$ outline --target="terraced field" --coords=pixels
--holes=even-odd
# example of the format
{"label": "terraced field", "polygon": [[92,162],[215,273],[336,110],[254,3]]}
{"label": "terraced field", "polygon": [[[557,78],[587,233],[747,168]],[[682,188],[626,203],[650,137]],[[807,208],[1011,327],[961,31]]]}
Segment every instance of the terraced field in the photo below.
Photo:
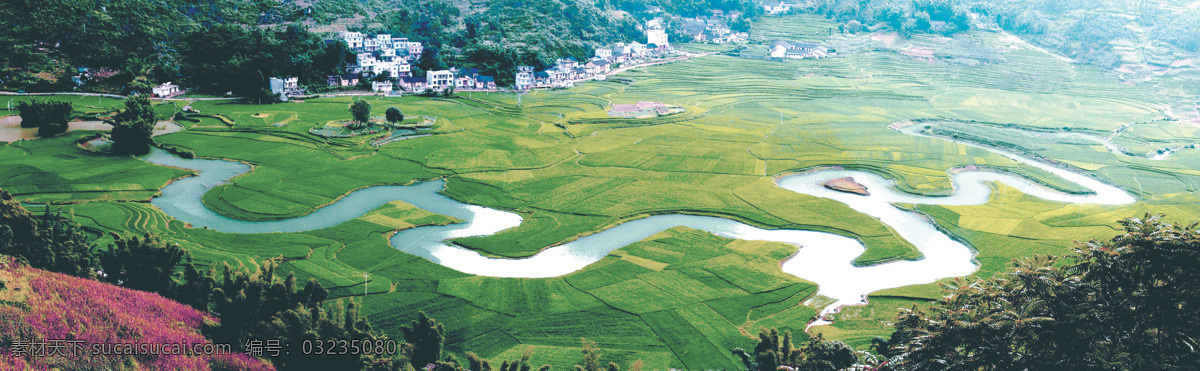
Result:
{"label": "terraced field", "polygon": [[[767,19],[755,26],[754,39],[826,40],[843,54],[839,58],[774,62],[717,55],[635,70],[566,90],[510,94],[475,93],[450,99],[365,97],[377,113],[396,105],[409,117],[436,116],[436,135],[371,147],[367,137],[328,139],[307,133],[311,127],[348,117],[349,97],[262,106],[213,101],[191,102],[193,108],[230,119],[232,126],[211,117],[180,122],[187,130],[158,138],[161,143],[190,149],[200,156],[243,160],[255,170],[204,195],[205,205],[227,216],[254,221],[302,216],[360,187],[445,178],[444,194],[462,202],[517,212],[526,220],[519,227],[490,236],[458,239],[453,242],[494,256],[521,257],[628,220],[663,213],[718,215],[761,227],[821,230],[861,239],[868,248],[858,263],[920,257],[913,247],[886,226],[839,203],[779,189],[772,180],[779,175],[828,165],[865,170],[893,179],[902,190],[931,196],[951,192],[947,170],[971,164],[1014,172],[1067,192],[1082,191],[1060,178],[987,151],[941,139],[905,135],[887,127],[895,122],[918,119],[953,121],[978,132],[981,124],[1104,133],[1139,122],[1113,139],[1129,149],[1198,141],[1196,126],[1163,117],[1190,104],[1179,80],[1167,78],[1136,86],[1121,84],[1116,76],[1009,43],[1002,35],[976,31],[968,40],[991,48],[1003,58],[967,64],[948,39],[922,37],[890,43],[864,35],[830,35],[830,22],[805,16]],[[753,346],[759,327],[779,327],[799,334],[825,301],[813,296],[816,287],[778,270],[794,246],[731,240],[677,228],[616,251],[599,262],[568,276],[548,279],[506,279],[470,276],[390,248],[386,234],[397,229],[451,221],[396,202],[336,227],[309,232],[241,235],[186,228],[146,203],[166,182],[188,173],[132,159],[94,154],[72,145],[82,132],[64,137],[0,145],[0,186],[28,202],[66,202],[79,221],[101,232],[160,233],[188,246],[198,261],[255,267],[267,258],[283,258],[283,268],[303,279],[316,278],[342,296],[363,294],[363,273],[369,274],[363,314],[393,336],[421,310],[447,324],[449,350],[508,360],[533,347],[533,363],[566,368],[578,361],[579,337],[599,342],[605,361],[627,366],[640,358],[647,368],[729,369],[741,366],[728,349]],[[1183,150],[1162,161],[1114,154],[1096,143],[1031,143],[1016,135],[1001,135],[1011,145],[1091,174],[1137,195],[1141,201],[1129,206],[1068,205],[1035,199],[1001,185],[989,204],[978,206],[899,205],[922,213],[975,248],[982,276],[1004,269],[1012,257],[1067,252],[1073,241],[1111,236],[1118,218],[1160,211],[1179,221],[1200,220],[1196,191],[1200,176],[1195,150]],[[868,306],[844,310],[835,324],[813,329],[859,346],[886,332],[897,308],[923,304],[940,293],[935,284],[878,291]],[[613,119],[605,114],[609,105],[652,100],[686,108],[683,114],[640,120]],[[926,61],[900,52],[922,47],[956,56]],[[685,46],[697,50],[717,50],[710,46]]]}

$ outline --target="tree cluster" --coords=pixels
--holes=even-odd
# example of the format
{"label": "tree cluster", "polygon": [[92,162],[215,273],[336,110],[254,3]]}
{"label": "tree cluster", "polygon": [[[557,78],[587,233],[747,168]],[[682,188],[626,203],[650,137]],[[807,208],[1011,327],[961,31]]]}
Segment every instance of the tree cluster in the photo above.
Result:
{"label": "tree cluster", "polygon": [[1125,232],[1112,240],[1080,243],[1071,257],[1039,256],[1015,261],[1011,271],[987,279],[959,280],[948,287],[948,295],[928,311],[906,310],[897,318],[896,331],[888,340],[876,339],[876,348],[898,369],[1192,369],[1200,360],[1197,341],[1200,337],[1200,320],[1194,315],[1200,307],[1200,236],[1195,223],[1186,226],[1164,223],[1160,214],[1122,220]]}
{"label": "tree cluster", "polygon": [[36,99],[18,102],[17,109],[22,120],[20,126],[26,128],[38,128],[38,136],[45,137],[56,135],[65,132],[72,117],[73,108],[69,102]]}
{"label": "tree cluster", "polygon": [[858,356],[851,347],[839,341],[826,341],[821,334],[811,338],[798,347],[793,344],[790,331],[785,332],[781,338],[777,329],[762,329],[759,334],[759,342],[751,354],[740,348],[733,350],[733,354],[739,356],[748,371],[772,371],[784,366],[806,371],[829,370],[842,370],[854,365],[858,360]]}
{"label": "tree cluster", "polygon": [[[817,0],[811,9],[815,13],[822,14],[841,23],[842,30],[848,32],[858,32],[870,26],[878,24],[883,25],[905,36],[917,33],[937,33],[949,35],[969,30],[971,26],[969,14],[971,10],[962,2],[966,0],[918,0],[910,2],[901,2],[881,0]],[[945,22],[940,26],[935,26],[934,22]]]}
{"label": "tree cluster", "polygon": [[[321,38],[294,24],[304,13],[295,4],[266,0],[210,0],[199,3],[187,0],[131,0],[98,2],[87,0],[58,0],[51,2],[32,0],[16,0],[0,3],[0,51],[0,86],[31,91],[66,90],[74,87],[70,77],[77,74],[76,67],[105,68],[119,73],[102,81],[89,82],[88,89],[120,93],[146,93],[157,83],[171,81],[209,93],[220,94],[231,91],[241,96],[259,97],[270,76],[297,76],[305,84],[323,83],[326,75],[341,72],[348,55],[343,43],[326,44]],[[42,77],[47,73],[55,77],[58,83],[50,83]],[[278,26],[287,21],[290,26]]]}
{"label": "tree cluster", "polygon": [[251,28],[236,24],[221,24],[206,28],[201,28],[183,36],[178,50],[180,61],[178,73],[188,83],[201,91],[216,94],[231,92],[257,103],[261,98],[263,103],[274,102],[277,98],[269,91],[268,78],[273,77],[296,76],[302,84],[325,84],[327,75],[342,74],[347,61],[353,60],[353,55],[343,42],[326,43],[322,38],[294,25],[279,28]]}
{"label": "tree cluster", "polygon": [[34,215],[24,208],[6,191],[0,189],[0,255],[8,255],[22,260],[31,267],[53,271],[86,278],[94,278],[99,267],[99,259],[95,254],[91,236],[80,226],[58,212],[51,212],[49,206],[43,215]]}

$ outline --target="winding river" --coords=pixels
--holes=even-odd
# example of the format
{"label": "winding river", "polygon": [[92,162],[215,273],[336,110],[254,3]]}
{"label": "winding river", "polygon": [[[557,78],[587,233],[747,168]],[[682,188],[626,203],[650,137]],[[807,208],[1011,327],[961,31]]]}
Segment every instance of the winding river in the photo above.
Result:
{"label": "winding river", "polygon": [[[986,203],[992,190],[985,182],[1002,182],[1036,198],[1070,203],[1123,204],[1133,202],[1134,198],[1122,190],[1092,178],[998,149],[979,147],[1047,171],[1091,190],[1092,194],[1081,195],[1060,193],[1011,174],[985,170],[962,171],[953,175],[954,195],[933,197],[910,194],[893,189],[891,181],[873,173],[845,170],[820,170],[780,177],[776,184],[791,191],[834,200],[880,220],[918,248],[925,257],[914,261],[899,261],[856,268],[851,261],[866,250],[859,240],[829,233],[797,230],[769,230],[718,217],[673,214],[653,216],[631,221],[521,259],[487,258],[472,250],[444,243],[446,239],[490,235],[520,225],[523,219],[514,213],[461,203],[437,193],[445,184],[441,181],[430,181],[407,186],[376,186],[358,190],[304,217],[275,221],[243,221],[224,217],[203,206],[200,195],[234,177],[250,170],[250,166],[240,162],[205,159],[183,159],[158,149],[142,158],[150,163],[196,170],[199,176],[180,179],[163,188],[163,196],[152,199],[152,203],[174,218],[199,227],[234,233],[296,232],[336,226],[394,200],[405,201],[427,211],[463,219],[463,223],[441,226],[425,226],[400,231],[390,239],[393,247],[469,274],[499,277],[555,277],[573,272],[601,259],[614,250],[673,227],[683,226],[734,239],[776,241],[804,247],[781,265],[784,271],[820,285],[819,294],[836,299],[825,311],[863,302],[865,295],[877,290],[931,282],[943,278],[969,275],[977,269],[971,248],[947,236],[921,215],[899,209],[891,203],[951,205],[980,205]],[[848,176],[871,189],[870,197],[824,189],[824,181]],[[899,131],[921,136],[909,127]]]}

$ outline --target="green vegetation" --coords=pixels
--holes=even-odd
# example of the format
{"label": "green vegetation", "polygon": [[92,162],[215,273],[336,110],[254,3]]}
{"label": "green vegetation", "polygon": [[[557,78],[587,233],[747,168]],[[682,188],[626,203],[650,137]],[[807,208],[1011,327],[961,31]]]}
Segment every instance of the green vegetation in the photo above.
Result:
{"label": "green vegetation", "polygon": [[764,329],[758,334],[760,340],[752,355],[739,348],[731,351],[741,358],[746,370],[753,371],[767,371],[776,370],[785,365],[802,370],[842,370],[847,369],[860,362],[853,349],[840,341],[827,341],[820,335],[811,338],[797,348],[792,342],[792,335],[789,331],[785,331],[782,339],[777,329],[771,328],[770,330]]}
{"label": "green vegetation", "polygon": [[36,99],[31,101],[22,101],[18,103],[17,108],[22,121],[20,126],[28,128],[34,127],[38,128],[38,135],[42,137],[47,137],[60,134],[66,131],[67,125],[71,118],[72,107],[70,103],[59,101],[45,101]]}
{"label": "green vegetation", "polygon": [[392,124],[396,124],[403,121],[404,116],[400,109],[393,106],[388,108],[385,113],[386,120]]}
{"label": "green vegetation", "polygon": [[148,154],[153,143],[151,136],[153,128],[157,121],[148,97],[143,95],[126,100],[126,109],[115,115],[111,123],[113,125],[112,134],[113,143],[112,148],[113,152],[119,154],[142,155]]}
{"label": "green vegetation", "polygon": [[351,104],[349,111],[356,122],[366,124],[371,117],[371,105],[368,101],[360,100]]}
{"label": "green vegetation", "polygon": [[[1125,206],[1068,205],[1035,199],[1000,185],[989,204],[977,206],[901,205],[927,214],[941,227],[977,248],[981,279],[1006,270],[1012,258],[1067,253],[1075,241],[1111,236],[1121,216],[1163,211],[1181,220],[1199,219],[1194,192],[1200,188],[1200,163],[1189,149],[1159,162],[1115,154],[1096,144],[1033,140],[1003,127],[1104,133],[1137,122],[1115,137],[1122,145],[1195,142],[1199,133],[1186,119],[1158,119],[1194,109],[1186,79],[1167,77],[1132,86],[1096,68],[1066,62],[996,33],[975,30],[958,35],[970,43],[920,33],[896,47],[866,35],[828,34],[837,24],[813,15],[771,17],[756,26],[753,37],[829,41],[844,57],[780,62],[715,56],[627,71],[608,81],[587,83],[568,90],[530,92],[522,95],[461,93],[454,97],[362,98],[372,106],[401,108],[409,117],[434,117],[432,136],[370,146],[371,137],[326,138],[307,132],[312,127],[345,118],[354,97],[325,98],[267,106],[200,100],[189,105],[235,125],[204,116],[178,122],[187,130],[155,138],[162,144],[200,156],[244,160],[255,170],[203,195],[205,204],[220,214],[242,219],[273,220],[303,215],[361,187],[445,178],[444,194],[460,201],[520,213],[525,223],[492,236],[457,239],[453,242],[492,256],[518,257],[649,214],[683,213],[727,217],[763,227],[821,230],[861,239],[868,248],[858,263],[919,257],[919,253],[886,226],[839,203],[778,189],[772,179],[780,174],[831,165],[874,172],[895,180],[901,190],[933,195],[952,192],[947,169],[971,164],[1014,172],[1063,191],[1082,191],[1061,179],[984,150],[936,138],[915,137],[887,128],[894,122],[928,119],[958,123],[957,130],[977,132],[1095,175],[1138,195],[1140,202]],[[580,337],[597,342],[600,366],[613,362],[629,370],[638,359],[645,368],[734,369],[745,365],[729,348],[751,348],[761,327],[791,332],[800,345],[804,326],[822,307],[813,285],[780,272],[777,264],[795,251],[795,246],[728,240],[677,228],[616,251],[595,264],[561,278],[507,279],[469,276],[388,247],[386,234],[393,230],[452,221],[397,203],[336,227],[300,233],[236,235],[186,227],[143,202],[184,171],[153,166],[133,158],[95,154],[72,144],[90,133],[70,133],[62,136],[0,145],[0,186],[13,192],[14,201],[81,203],[61,206],[85,227],[127,236],[153,232],[190,250],[197,265],[243,267],[246,272],[265,272],[267,265],[302,282],[314,279],[334,298],[370,293],[356,301],[357,316],[371,318],[372,327],[398,340],[421,311],[444,322],[443,356],[513,361],[533,349],[529,365],[548,364],[559,370],[580,363]],[[833,325],[815,331],[863,350],[874,336],[889,336],[898,308],[926,308],[941,297],[936,284],[875,292],[868,306],[843,309]],[[608,106],[653,100],[686,108],[683,114],[640,120],[612,120]],[[65,97],[78,110],[112,110],[114,106],[85,98]],[[953,56],[926,61],[902,53],[910,46]]]}
{"label": "green vegetation", "polygon": [[[266,84],[265,76],[284,74],[300,77],[305,83],[318,83],[341,67],[345,46],[338,43],[327,45],[318,37],[299,27],[264,28],[256,26],[281,22],[279,15],[297,11],[274,1],[216,1],[201,6],[180,0],[162,1],[136,0],[102,6],[88,1],[64,0],[50,6],[40,1],[14,1],[0,5],[0,47],[9,52],[0,57],[0,85],[13,90],[44,91],[71,91],[78,87],[70,78],[78,73],[77,67],[89,67],[95,72],[115,72],[113,76],[84,81],[89,90],[119,93],[148,92],[151,86],[166,81],[183,82],[215,95],[233,91],[239,95],[255,97]],[[162,54],[162,59],[148,59],[144,56]]]}
{"label": "green vegetation", "polygon": [[1113,68],[1123,65],[1139,66],[1138,71],[1125,71],[1139,75],[1148,74],[1151,65],[1160,68],[1200,51],[1200,39],[1197,35],[1200,13],[1195,7],[1165,0],[1129,1],[1110,0],[1096,1],[965,0],[922,0],[914,2],[830,0],[819,0],[808,10],[839,22],[838,29],[845,32],[875,31],[885,27],[906,37],[918,33],[955,34],[982,26],[986,28],[996,27],[1022,36],[1035,43],[1074,59],[1105,68]]}
{"label": "green vegetation", "polygon": [[1080,244],[1069,257],[1039,256],[1015,260],[1012,268],[990,279],[957,280],[947,287],[947,295],[929,310],[905,310],[896,320],[895,331],[888,340],[877,340],[879,350],[896,369],[955,369],[959,368],[1024,369],[1050,368],[1187,369],[1197,360],[1193,345],[1198,328],[1187,313],[1199,302],[1194,289],[1200,234],[1190,225],[1166,224],[1160,215],[1123,219],[1124,233],[1109,241],[1092,241]]}

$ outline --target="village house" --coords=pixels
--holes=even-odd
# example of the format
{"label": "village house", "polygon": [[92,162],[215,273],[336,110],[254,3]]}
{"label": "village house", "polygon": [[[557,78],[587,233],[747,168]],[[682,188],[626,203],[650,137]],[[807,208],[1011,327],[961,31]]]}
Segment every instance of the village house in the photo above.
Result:
{"label": "village house", "polygon": [[551,84],[551,78],[550,74],[546,71],[543,71],[534,73],[534,77],[535,85],[540,86],[546,86]]}
{"label": "village house", "polygon": [[604,48],[597,48],[595,51],[594,58],[599,59],[604,59],[606,60],[612,57],[612,49]]}
{"label": "village house", "polygon": [[796,42],[781,40],[775,40],[769,45],[768,52],[769,56],[775,58],[798,59],[806,59],[810,58],[814,59],[825,58],[832,55],[836,52],[823,45],[814,43]]}
{"label": "village house", "polygon": [[605,60],[600,59],[598,60],[593,60],[588,62],[584,67],[589,74],[602,74],[608,72],[610,69],[611,64]]}
{"label": "village house", "polygon": [[568,57],[566,58],[558,58],[556,61],[556,66],[563,68],[575,68],[579,66],[579,62],[572,57]]}
{"label": "village house", "polygon": [[454,86],[454,79],[455,77],[453,72],[449,70],[439,70],[437,71],[428,71],[426,74],[426,87],[429,89],[440,91]]}
{"label": "village house", "polygon": [[708,37],[706,33],[706,24],[701,21],[692,19],[688,19],[683,21],[680,31],[689,36],[696,42],[703,42],[707,41]]}
{"label": "village house", "polygon": [[381,82],[377,81],[372,83],[372,91],[379,93],[389,93],[394,90],[393,83],[389,81],[383,81]]}
{"label": "village house", "polygon": [[652,44],[658,47],[665,47],[669,46],[668,37],[664,29],[658,28],[646,29],[647,44]]}
{"label": "village house", "polygon": [[515,78],[515,88],[518,90],[525,90],[535,85],[534,72],[534,66],[518,66]]}
{"label": "village house", "polygon": [[360,80],[357,75],[349,74],[344,75],[338,75],[328,76],[328,85],[338,87],[355,86],[359,84]]}
{"label": "village house", "polygon": [[427,81],[425,77],[401,77],[399,80],[399,85],[402,90],[412,92],[418,92],[426,90]]}
{"label": "village house", "polygon": [[176,94],[180,92],[180,86],[167,82],[152,88],[152,95],[156,97],[168,97]]}
{"label": "village house", "polygon": [[288,77],[284,78],[272,77],[269,80],[269,87],[272,93],[277,96],[283,101],[287,101],[288,97],[291,96],[304,95],[304,91],[299,86],[297,77]]}
{"label": "village house", "polygon": [[476,79],[475,75],[467,74],[457,75],[454,80],[454,85],[456,90],[473,89],[476,83]]}
{"label": "village house", "polygon": [[475,89],[488,90],[493,90],[498,89],[493,76],[480,75],[476,77],[476,84]]}
{"label": "village house", "polygon": [[638,56],[644,56],[646,52],[647,48],[646,44],[642,44],[637,42],[633,42],[629,44],[630,54]]}
{"label": "village house", "polygon": [[350,49],[353,50],[361,49],[363,46],[364,34],[357,32],[344,32],[346,31],[340,33],[341,38],[342,38]]}
{"label": "village house", "polygon": [[768,0],[761,3],[761,5],[763,8],[764,12],[771,14],[778,14],[789,11],[791,9],[791,5],[780,1]]}

